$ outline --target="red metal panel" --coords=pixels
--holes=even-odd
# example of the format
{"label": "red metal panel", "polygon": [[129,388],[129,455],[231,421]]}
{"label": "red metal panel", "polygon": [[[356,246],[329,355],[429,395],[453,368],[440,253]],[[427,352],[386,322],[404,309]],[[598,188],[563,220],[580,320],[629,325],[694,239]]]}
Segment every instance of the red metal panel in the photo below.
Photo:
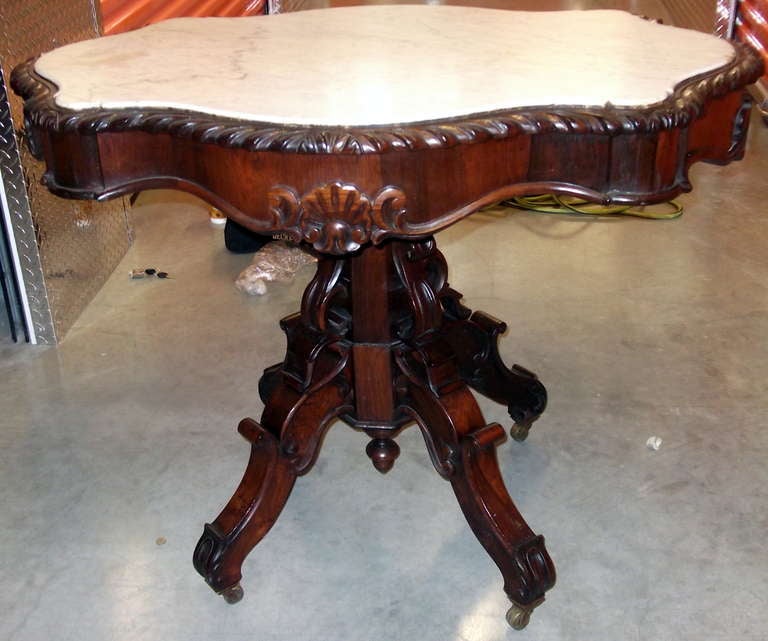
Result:
{"label": "red metal panel", "polygon": [[129,30],[148,23],[153,13],[161,4],[161,0],[102,0],[101,5],[103,30],[105,34],[109,34]]}
{"label": "red metal panel", "polygon": [[747,31],[753,34],[756,40],[760,43],[763,50],[768,49],[768,1],[750,0],[745,0],[739,5],[738,16]]}
{"label": "red metal panel", "polygon": [[[760,53],[768,69],[768,0],[742,0],[738,5],[734,36],[738,40],[748,43]],[[763,81],[768,83],[768,70],[763,77]]]}
{"label": "red metal panel", "polygon": [[[156,11],[152,18],[152,22],[156,22],[162,20],[174,17],[196,15],[196,11],[200,9],[206,9],[210,2],[204,3],[206,6],[205,8],[200,7],[201,3],[197,0],[169,0],[163,3],[163,6]],[[206,15],[212,15],[210,12]]]}
{"label": "red metal panel", "polygon": [[266,0],[101,0],[103,30],[105,34],[113,34],[133,29],[168,18],[184,16],[241,16],[261,14],[265,12]]}

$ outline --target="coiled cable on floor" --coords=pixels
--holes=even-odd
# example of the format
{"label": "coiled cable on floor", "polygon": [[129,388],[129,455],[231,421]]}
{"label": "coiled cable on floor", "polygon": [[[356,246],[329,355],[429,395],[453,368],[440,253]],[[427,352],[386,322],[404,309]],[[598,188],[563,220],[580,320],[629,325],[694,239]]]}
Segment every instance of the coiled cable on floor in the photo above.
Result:
{"label": "coiled cable on floor", "polygon": [[664,220],[677,218],[683,214],[683,207],[677,202],[672,200],[649,207],[644,206],[640,207],[625,205],[603,205],[592,203],[576,197],[553,195],[546,195],[521,196],[502,201],[500,205],[543,214],[561,214],[587,216],[592,217],[622,215],[658,220]]}

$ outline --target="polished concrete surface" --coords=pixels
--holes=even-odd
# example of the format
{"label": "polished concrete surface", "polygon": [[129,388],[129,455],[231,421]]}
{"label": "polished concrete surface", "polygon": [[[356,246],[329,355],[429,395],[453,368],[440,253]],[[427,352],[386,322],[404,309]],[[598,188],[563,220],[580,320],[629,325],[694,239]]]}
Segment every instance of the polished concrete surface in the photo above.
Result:
{"label": "polished concrete surface", "polygon": [[[11,331],[10,320],[4,307],[0,307],[0,349],[4,346],[11,343]],[[4,305],[1,297],[0,299],[0,305]],[[0,297],[3,295],[0,292]]]}
{"label": "polished concrete surface", "polygon": [[[340,423],[332,429],[315,470],[299,481],[279,522],[245,562],[244,601],[231,607],[209,590],[192,568],[191,554],[205,520],[213,519],[239,481],[249,446],[234,432],[238,419],[261,411],[255,385],[263,368],[282,358],[283,342],[276,320],[294,310],[311,267],[291,285],[272,285],[266,297],[247,298],[232,283],[250,257],[229,255],[200,202],[168,192],[149,194],[135,210],[136,245],[58,348],[5,349],[0,356],[0,639],[219,641],[494,641],[504,639],[631,641],[765,639],[768,598],[768,430],[768,228],[766,215],[768,130],[754,125],[747,160],[726,167],[696,166],[684,216],[676,221],[621,219],[593,221],[523,213],[480,213],[438,236],[452,269],[452,285],[466,293],[469,304],[510,321],[502,354],[536,371],[550,390],[550,405],[525,444],[508,442],[499,449],[500,462],[511,494],[534,529],[545,534],[559,580],[525,632],[515,633],[503,621],[507,605],[498,572],[468,528],[449,487],[433,470],[417,430],[407,430],[399,440],[403,453],[387,477],[376,472],[363,452],[367,439]],[[163,268],[174,280],[128,280],[133,267]],[[509,422],[502,407],[481,399],[488,421]],[[658,452],[645,447],[652,434],[664,439]]]}

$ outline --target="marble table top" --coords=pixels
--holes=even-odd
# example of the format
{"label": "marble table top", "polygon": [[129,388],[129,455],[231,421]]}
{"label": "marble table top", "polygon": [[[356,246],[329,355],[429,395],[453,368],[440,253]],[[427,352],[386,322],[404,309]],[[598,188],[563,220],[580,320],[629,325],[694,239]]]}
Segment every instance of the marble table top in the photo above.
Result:
{"label": "marble table top", "polygon": [[702,33],[664,26],[618,11],[523,12],[448,6],[392,5],[328,9],[246,18],[177,18],[124,34],[70,44],[39,57],[34,69],[59,87],[55,103],[69,109],[174,108],[254,121],[304,125],[353,126],[419,122],[529,106],[550,105],[573,106],[647,106],[661,101],[683,80],[728,64],[735,52],[730,43]]}

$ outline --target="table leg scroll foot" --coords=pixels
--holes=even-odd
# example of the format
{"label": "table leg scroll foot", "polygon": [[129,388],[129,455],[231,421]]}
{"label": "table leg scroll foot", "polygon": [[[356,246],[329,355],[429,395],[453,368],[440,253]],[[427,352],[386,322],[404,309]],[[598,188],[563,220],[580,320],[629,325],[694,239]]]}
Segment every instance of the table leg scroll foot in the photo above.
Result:
{"label": "table leg scroll foot", "polygon": [[242,563],[251,550],[263,537],[275,522],[287,500],[295,481],[296,473],[291,464],[280,452],[278,439],[252,419],[244,419],[237,430],[251,443],[251,456],[241,483],[225,508],[212,524],[207,524],[194,552],[193,561],[196,570],[216,592],[222,594],[227,602],[234,603],[242,598],[242,590],[239,586]]}
{"label": "table leg scroll foot", "polygon": [[[428,450],[437,471],[450,482],[462,510],[472,530],[501,572],[504,582],[504,589],[513,604],[508,620],[513,627],[520,629],[527,624],[531,611],[543,601],[545,592],[555,585],[555,568],[546,550],[543,537],[535,534],[527,524],[509,496],[501,475],[496,454],[496,446],[506,439],[505,430],[497,423],[485,424],[477,403],[464,383],[446,378],[442,386],[426,385],[402,357],[398,362],[408,380],[405,391],[408,399],[408,412],[418,423],[424,435]],[[433,358],[426,358],[422,355],[421,362],[438,362]]]}
{"label": "table leg scroll foot", "polygon": [[495,446],[506,438],[503,428],[494,422],[461,438],[461,464],[450,479],[457,498],[471,528],[502,573],[505,591],[513,605],[506,617],[512,628],[521,629],[527,625],[532,610],[543,602],[545,592],[554,586],[556,576],[554,566],[546,550],[543,537],[535,535],[523,518],[509,496],[499,470]]}
{"label": "table leg scroll foot", "polygon": [[311,375],[299,391],[285,381],[281,368],[273,366],[264,373],[273,387],[268,393],[268,400],[260,423],[248,418],[239,423],[238,432],[251,443],[251,455],[243,478],[234,495],[214,522],[206,525],[193,556],[194,566],[213,589],[232,604],[242,597],[240,586],[242,562],[274,524],[288,499],[297,477],[309,471],[317,458],[325,432],[337,414],[348,410],[348,387],[340,375],[348,360],[346,352],[334,345],[324,344],[315,350],[315,357],[309,368]]}

